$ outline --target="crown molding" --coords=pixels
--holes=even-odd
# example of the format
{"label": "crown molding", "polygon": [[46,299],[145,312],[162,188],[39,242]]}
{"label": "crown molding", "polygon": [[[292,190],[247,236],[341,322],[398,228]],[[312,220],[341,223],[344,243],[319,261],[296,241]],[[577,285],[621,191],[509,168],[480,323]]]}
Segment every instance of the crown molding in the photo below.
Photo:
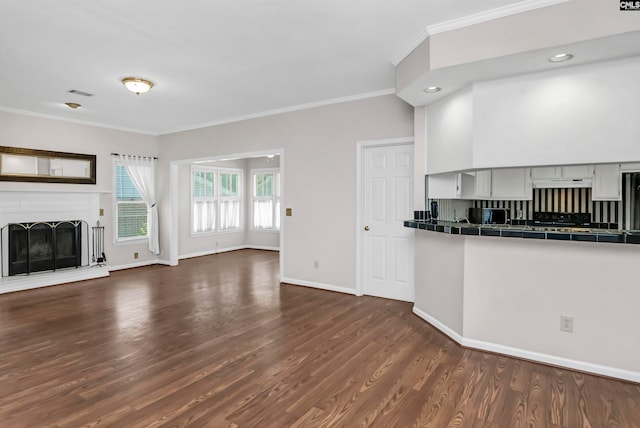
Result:
{"label": "crown molding", "polygon": [[497,19],[510,16],[529,11],[559,4],[567,2],[572,0],[526,0],[521,2],[493,9],[480,13],[459,18],[433,25],[427,26],[426,31],[431,35],[462,28]]}
{"label": "crown molding", "polygon": [[159,134],[148,131],[136,129],[109,125],[97,122],[87,121],[60,116],[17,109],[4,106],[0,106],[0,112],[15,114],[62,122],[65,122],[74,124],[100,128],[131,133],[152,136],[157,136]]}
{"label": "crown molding", "polygon": [[412,52],[420,45],[429,38],[430,34],[427,27],[423,29],[413,42],[400,52],[395,58],[392,62],[393,66],[396,67]]}
{"label": "crown molding", "polygon": [[462,28],[505,17],[533,10],[564,3],[573,0],[526,0],[521,2],[462,17],[436,24],[430,25],[423,29],[413,42],[402,51],[396,57],[392,62],[395,67],[407,57],[411,52],[432,35],[444,32]]}
{"label": "crown molding", "polygon": [[77,124],[139,134],[153,136],[157,137],[175,133],[194,130],[252,119],[260,118],[285,113],[342,103],[355,101],[396,94],[395,88],[388,88],[380,90],[343,97],[292,106],[245,115],[176,129],[152,132],[143,130],[126,128],[108,125],[94,122],[78,120],[60,116],[27,111],[6,107],[0,105],[0,112],[4,112],[53,120]]}
{"label": "crown molding", "polygon": [[158,134],[159,136],[211,127],[248,120],[308,109],[342,103],[361,100],[389,95],[394,95],[396,92],[395,88],[389,88],[376,91],[364,93],[343,97],[302,104],[276,109],[215,121],[172,130],[166,130]]}

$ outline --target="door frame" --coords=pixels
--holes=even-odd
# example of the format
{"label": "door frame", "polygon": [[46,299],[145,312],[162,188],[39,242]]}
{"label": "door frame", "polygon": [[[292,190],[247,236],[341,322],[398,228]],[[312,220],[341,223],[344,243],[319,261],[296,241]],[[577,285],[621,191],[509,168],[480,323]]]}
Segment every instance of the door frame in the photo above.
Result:
{"label": "door frame", "polygon": [[[364,280],[363,276],[364,270],[364,219],[363,217],[364,213],[364,188],[364,153],[365,149],[377,147],[388,147],[402,145],[411,145],[415,147],[414,137],[405,137],[400,138],[358,141],[356,145],[356,242],[356,296],[364,296]],[[414,248],[410,257],[414,256]],[[415,168],[415,158],[413,168]]]}

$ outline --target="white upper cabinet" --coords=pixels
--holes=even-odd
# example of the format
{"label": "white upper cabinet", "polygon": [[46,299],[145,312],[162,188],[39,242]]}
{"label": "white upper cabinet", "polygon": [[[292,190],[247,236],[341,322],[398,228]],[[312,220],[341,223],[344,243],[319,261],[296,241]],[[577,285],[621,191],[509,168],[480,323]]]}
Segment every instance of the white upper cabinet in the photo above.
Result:
{"label": "white upper cabinet", "polygon": [[461,190],[462,173],[443,173],[441,174],[432,174],[428,176],[428,197],[431,199],[459,199],[461,196]]}
{"label": "white upper cabinet", "polygon": [[534,180],[546,180],[559,179],[561,178],[562,168],[560,167],[536,167],[531,169],[531,178]]}
{"label": "white upper cabinet", "polygon": [[533,183],[533,187],[541,188],[576,187],[591,187],[591,183],[593,176],[593,165],[570,165],[568,166],[546,167],[537,167],[531,168],[531,178]]}
{"label": "white upper cabinet", "polygon": [[621,200],[622,196],[621,185],[621,169],[620,164],[604,164],[594,166],[594,176],[592,192],[592,200]]}
{"label": "white upper cabinet", "polygon": [[502,168],[492,170],[491,183],[491,195],[492,199],[507,200],[531,200],[533,196],[530,169],[528,168]]}
{"label": "white upper cabinet", "polygon": [[573,165],[569,166],[565,166],[561,167],[561,175],[563,179],[585,179],[593,177],[593,165]]}
{"label": "white upper cabinet", "polygon": [[492,196],[491,192],[492,180],[492,170],[481,170],[475,172],[475,194],[476,198],[481,199],[487,199]]}

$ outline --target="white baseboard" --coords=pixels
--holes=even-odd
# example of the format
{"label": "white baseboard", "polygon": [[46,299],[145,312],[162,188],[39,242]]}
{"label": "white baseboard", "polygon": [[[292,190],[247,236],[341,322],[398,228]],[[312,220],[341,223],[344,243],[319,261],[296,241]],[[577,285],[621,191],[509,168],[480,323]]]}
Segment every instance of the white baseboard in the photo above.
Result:
{"label": "white baseboard", "polygon": [[464,347],[481,350],[514,357],[536,362],[580,371],[635,382],[640,382],[640,372],[636,372],[567,358],[511,347],[489,342],[466,338],[457,333],[447,326],[428,314],[414,306],[413,311],[416,315],[426,321]]}
{"label": "white baseboard", "polygon": [[262,246],[249,245],[244,247],[244,248],[249,249],[261,250],[270,251],[280,251],[280,248],[278,247]]}
{"label": "white baseboard", "polygon": [[435,327],[456,342],[462,346],[463,341],[463,337],[452,329],[447,326],[425,312],[419,309],[414,305],[413,309],[413,313]]}
{"label": "white baseboard", "polygon": [[155,260],[150,260],[137,262],[129,264],[120,265],[114,266],[108,266],[109,271],[114,271],[127,269],[140,267],[152,265],[157,264],[167,264],[168,262],[167,261],[154,259]]}
{"label": "white baseboard", "polygon": [[635,382],[640,382],[640,373],[621,369],[613,367],[600,365],[582,361],[521,349],[473,339],[464,338],[462,342],[462,346],[516,357],[537,362],[576,370]]}
{"label": "white baseboard", "polygon": [[286,277],[281,278],[281,282],[289,284],[303,286],[325,290],[343,293],[347,294],[356,295],[356,291],[355,289],[339,286],[297,279]]}
{"label": "white baseboard", "polygon": [[216,254],[220,253],[246,249],[266,250],[273,251],[279,251],[279,247],[254,246],[250,245],[243,245],[241,246],[228,247],[215,250],[210,250],[199,252],[184,254],[178,257],[179,260]]}

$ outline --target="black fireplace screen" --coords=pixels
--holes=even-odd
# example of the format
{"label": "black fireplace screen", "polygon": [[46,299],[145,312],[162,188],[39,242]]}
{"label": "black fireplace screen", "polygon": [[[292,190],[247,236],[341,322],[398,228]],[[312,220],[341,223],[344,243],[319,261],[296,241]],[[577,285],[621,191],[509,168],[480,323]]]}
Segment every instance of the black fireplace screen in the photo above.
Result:
{"label": "black fireplace screen", "polygon": [[9,276],[21,274],[75,267],[82,266],[82,227],[83,221],[62,221],[54,222],[16,223],[8,225],[8,270]]}

